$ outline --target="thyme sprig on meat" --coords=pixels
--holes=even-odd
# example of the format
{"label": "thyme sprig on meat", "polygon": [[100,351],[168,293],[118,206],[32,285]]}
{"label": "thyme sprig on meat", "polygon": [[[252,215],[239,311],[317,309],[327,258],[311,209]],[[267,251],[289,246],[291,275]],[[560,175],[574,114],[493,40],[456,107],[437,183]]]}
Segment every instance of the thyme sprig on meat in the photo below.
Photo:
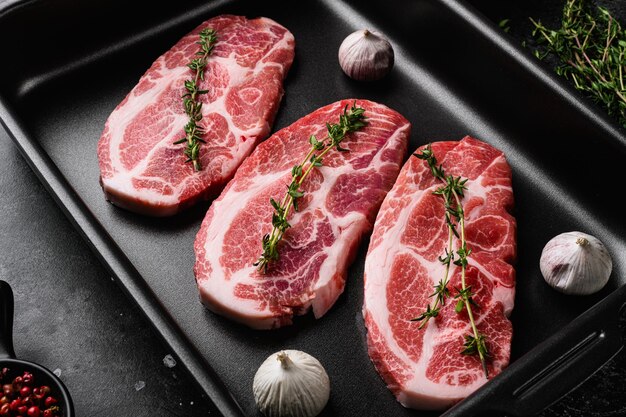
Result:
{"label": "thyme sprig on meat", "polygon": [[530,19],[534,26],[533,35],[537,40],[537,49],[533,52],[540,60],[549,56],[557,58],[556,73],[573,82],[575,88],[584,92],[606,109],[609,116],[616,118],[620,125],[626,128],[626,32],[606,8],[599,7],[593,12],[586,0],[566,0],[563,10],[561,27],[557,29],[550,29],[540,22]]}
{"label": "thyme sprig on meat", "polygon": [[287,220],[291,207],[298,212],[298,200],[304,196],[304,192],[300,190],[301,185],[313,169],[323,165],[323,157],[333,148],[341,152],[349,151],[340,146],[347,134],[358,130],[367,125],[363,108],[357,107],[355,102],[350,109],[346,106],[339,118],[339,123],[333,124],[326,123],[327,136],[320,141],[313,134],[309,138],[310,148],[300,164],[294,166],[291,171],[292,181],[287,187],[287,191],[280,203],[270,197],[270,202],[274,210],[272,217],[272,223],[273,227],[271,233],[264,235],[262,242],[263,253],[254,264],[260,272],[266,273],[269,263],[279,259],[278,245],[287,229],[291,227]]}
{"label": "thyme sprig on meat", "polygon": [[[468,180],[458,176],[446,175],[442,165],[438,162],[429,144],[420,152],[413,155],[419,159],[426,161],[433,176],[445,184],[432,193],[442,197],[445,209],[445,219],[448,230],[448,243],[444,256],[439,257],[439,261],[445,266],[444,276],[435,287],[435,292],[429,296],[435,300],[427,305],[425,311],[410,321],[421,321],[419,329],[424,328],[430,319],[438,316],[441,307],[445,305],[446,298],[450,298],[451,292],[448,287],[450,267],[451,263],[461,268],[461,288],[456,288],[454,297],[457,301],[455,307],[456,313],[461,313],[464,308],[467,312],[471,327],[473,333],[465,335],[465,342],[461,353],[467,355],[478,355],[486,377],[488,376],[486,361],[489,355],[486,343],[486,337],[478,331],[473,314],[472,307],[477,307],[477,303],[473,299],[473,293],[470,286],[466,285],[466,271],[471,250],[466,244],[464,211],[461,200],[464,196],[465,185]],[[460,247],[454,252],[453,247],[454,236],[460,240]]]}
{"label": "thyme sprig on meat", "polygon": [[184,82],[186,93],[182,96],[184,108],[189,120],[184,128],[186,136],[173,144],[187,143],[183,153],[189,158],[185,162],[192,162],[195,171],[199,171],[202,169],[199,157],[200,144],[206,142],[201,138],[206,132],[199,123],[202,119],[202,102],[198,100],[198,96],[202,94],[206,94],[209,90],[200,90],[198,85],[201,80],[204,80],[204,73],[208,62],[208,58],[212,51],[217,41],[217,35],[216,31],[210,28],[204,28],[199,35],[200,40],[196,43],[200,45],[200,49],[196,54],[197,58],[192,59],[187,66],[193,73],[193,78]]}

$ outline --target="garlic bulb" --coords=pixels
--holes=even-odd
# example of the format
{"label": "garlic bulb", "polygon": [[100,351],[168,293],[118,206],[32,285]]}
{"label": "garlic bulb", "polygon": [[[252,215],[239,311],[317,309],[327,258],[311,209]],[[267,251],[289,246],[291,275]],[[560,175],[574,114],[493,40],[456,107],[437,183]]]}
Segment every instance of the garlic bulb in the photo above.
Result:
{"label": "garlic bulb", "polygon": [[609,253],[601,241],[590,235],[580,232],[569,232],[558,235],[550,240],[544,247],[540,260],[540,268],[546,282],[555,289],[566,294],[587,295],[598,291],[607,283],[612,270],[612,261]]}
{"label": "garlic bulb", "polygon": [[296,350],[285,350],[270,355],[261,365],[257,371],[253,383],[253,390],[255,401],[261,412],[268,417],[313,417],[320,413],[328,401],[330,393],[330,383],[328,375],[319,361],[312,356],[304,352]]}
{"label": "garlic bulb", "polygon": [[392,69],[394,62],[394,54],[392,46],[386,38],[378,32],[364,29],[352,33],[345,38],[339,49],[338,56],[340,65],[344,72],[350,77],[356,80],[363,81],[372,81],[377,80],[385,76]]}

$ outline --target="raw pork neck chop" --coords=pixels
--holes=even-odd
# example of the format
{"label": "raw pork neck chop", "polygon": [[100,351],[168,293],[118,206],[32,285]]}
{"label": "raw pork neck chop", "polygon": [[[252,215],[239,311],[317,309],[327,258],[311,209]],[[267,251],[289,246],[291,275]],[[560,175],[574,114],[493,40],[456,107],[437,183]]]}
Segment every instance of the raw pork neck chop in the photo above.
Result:
{"label": "raw pork neck chop", "polygon": [[[443,198],[432,192],[443,184],[434,178],[426,162],[412,156],[404,166],[394,186],[385,199],[376,220],[365,264],[364,317],[366,326],[369,355],[379,373],[400,402],[407,407],[421,409],[444,409],[463,399],[487,381],[477,356],[462,355],[464,335],[472,333],[466,311],[455,313],[456,300],[449,298],[437,317],[430,320],[422,330],[417,329],[421,323],[409,321],[424,311],[434,287],[444,275],[444,266],[437,257],[444,256],[449,234],[444,219]],[[463,205],[465,212],[467,246],[472,250],[466,275],[467,285],[471,285],[478,307],[472,309],[479,332],[486,335],[491,356],[487,361],[490,378],[499,373],[509,362],[512,327],[508,317],[513,307],[515,272],[511,264],[516,256],[516,223],[510,212],[513,206],[510,169],[502,152],[469,136],[458,142],[438,142],[431,144],[434,155],[443,166],[447,175],[461,176],[468,179]],[[460,267],[452,265],[449,288],[453,297],[460,287]]]}
{"label": "raw pork neck chop", "polygon": [[[172,215],[198,201],[217,195],[239,166],[259,142],[268,136],[283,93],[282,83],[294,59],[294,38],[287,29],[267,18],[248,19],[239,16],[223,15],[208,20],[188,34],[155,61],[124,100],[117,106],[108,119],[98,145],[98,154],[102,186],[107,199],[116,205],[139,213],[156,216]],[[203,104],[201,125],[206,131],[200,149],[201,171],[196,172],[183,153],[186,144],[172,144],[185,136],[184,127],[188,120],[181,98],[185,92],[184,82],[194,77],[187,65],[199,49],[199,32],[205,28],[212,28],[217,31],[217,42],[209,57],[203,80],[198,87],[209,92],[197,96]]]}
{"label": "raw pork neck chop", "polygon": [[356,105],[364,108],[368,126],[348,135],[341,144],[348,152],[330,151],[324,158],[322,167],[314,169],[301,186],[306,195],[299,202],[299,211],[289,216],[291,228],[287,229],[279,246],[280,259],[270,264],[265,275],[254,266],[262,251],[262,236],[271,232],[273,208],[270,204],[270,197],[280,202],[291,180],[292,166],[300,164],[310,147],[309,136],[315,134],[320,140],[326,136],[326,122],[337,123],[346,105],[352,106],[354,100],[343,100],[321,108],[276,133],[260,145],[245,161],[219,198],[212,203],[195,241],[196,260],[195,273],[202,302],[211,310],[254,328],[267,329],[291,324],[293,314],[305,314],[311,307],[316,318],[325,314],[343,291],[348,266],[353,259],[361,237],[372,229],[375,216],[384,197],[395,181],[405,155],[410,128],[409,122],[398,113],[380,104],[358,99]]}

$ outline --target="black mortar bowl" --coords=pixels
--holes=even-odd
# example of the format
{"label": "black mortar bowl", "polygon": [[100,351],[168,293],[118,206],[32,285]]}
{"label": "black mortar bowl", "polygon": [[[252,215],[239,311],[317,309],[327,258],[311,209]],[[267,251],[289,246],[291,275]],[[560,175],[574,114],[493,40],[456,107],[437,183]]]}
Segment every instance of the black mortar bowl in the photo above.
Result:
{"label": "black mortar bowl", "polygon": [[20,375],[25,371],[32,372],[36,386],[47,385],[51,388],[51,394],[59,401],[57,405],[61,408],[61,415],[64,417],[75,417],[72,399],[67,389],[61,380],[53,373],[45,367],[35,363],[23,360],[17,359],[14,352],[12,337],[13,327],[14,303],[13,291],[7,282],[0,280],[0,369],[5,368],[10,368],[9,375],[15,376]]}

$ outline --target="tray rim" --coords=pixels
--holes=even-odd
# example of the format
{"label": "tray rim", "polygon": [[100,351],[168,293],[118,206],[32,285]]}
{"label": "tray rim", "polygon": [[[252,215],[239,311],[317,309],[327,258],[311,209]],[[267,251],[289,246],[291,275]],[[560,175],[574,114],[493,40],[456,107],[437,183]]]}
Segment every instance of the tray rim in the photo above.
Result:
{"label": "tray rim", "polygon": [[[147,319],[165,344],[177,355],[184,367],[207,395],[221,414],[226,417],[244,417],[244,412],[207,361],[193,346],[121,249],[75,191],[40,144],[28,135],[28,130],[18,116],[13,112],[5,99],[0,94],[0,123],[13,141],[31,169],[58,206],[92,251],[121,288]],[[582,99],[574,88],[546,68],[526,50],[516,44],[490,20],[465,0],[437,0],[484,38],[505,53],[525,70],[541,80],[547,89],[576,109],[605,135],[611,138],[609,145],[626,147],[626,136],[611,118],[590,102]],[[583,312],[562,329],[524,354],[516,361],[533,356],[538,356],[550,346],[550,342],[565,334],[566,330],[576,328],[576,324],[616,296],[621,296],[626,303],[626,284],[615,289],[600,301]],[[42,0],[0,0],[0,22],[8,14],[29,6]],[[472,397],[488,391],[491,381],[473,393]],[[326,4],[335,0],[321,0]],[[507,376],[506,368],[501,375]]]}

